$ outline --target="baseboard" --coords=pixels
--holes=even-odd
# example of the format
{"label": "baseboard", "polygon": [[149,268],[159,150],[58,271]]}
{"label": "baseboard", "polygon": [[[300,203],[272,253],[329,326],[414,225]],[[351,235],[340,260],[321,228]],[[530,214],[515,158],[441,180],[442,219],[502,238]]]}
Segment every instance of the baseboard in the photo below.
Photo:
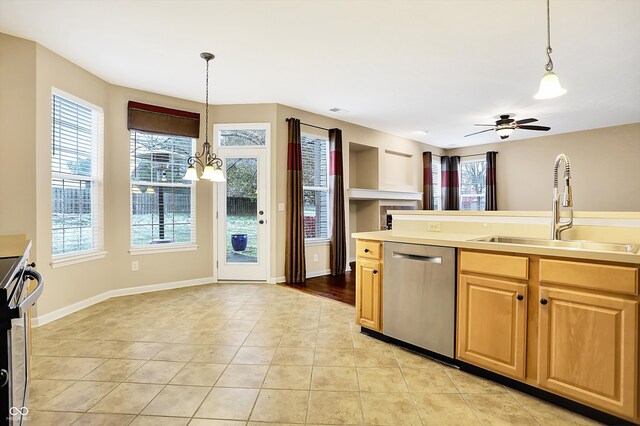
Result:
{"label": "baseboard", "polygon": [[330,275],[331,274],[331,270],[329,269],[327,269],[325,270],[313,272],[307,272],[306,274],[306,278],[312,278],[321,276]]}
{"label": "baseboard", "polygon": [[286,278],[285,276],[282,276],[278,277],[269,278],[266,283],[274,284],[286,282]]}
{"label": "baseboard", "polygon": [[187,280],[165,283],[111,290],[69,305],[46,314],[44,314],[32,319],[31,323],[32,327],[38,327],[66,316],[93,305],[114,297],[117,297],[180,288],[214,283],[213,278],[200,278],[198,279]]}

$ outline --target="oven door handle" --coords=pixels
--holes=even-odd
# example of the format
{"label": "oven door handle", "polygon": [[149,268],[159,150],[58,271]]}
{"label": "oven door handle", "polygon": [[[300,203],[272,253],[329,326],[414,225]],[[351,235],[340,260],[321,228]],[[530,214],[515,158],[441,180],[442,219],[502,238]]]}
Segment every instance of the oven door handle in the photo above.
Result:
{"label": "oven door handle", "polygon": [[24,276],[25,278],[32,279],[36,280],[38,284],[34,290],[17,306],[19,314],[20,318],[25,314],[26,310],[35,304],[37,300],[40,296],[43,290],[44,282],[42,275],[38,272],[30,268],[26,268]]}

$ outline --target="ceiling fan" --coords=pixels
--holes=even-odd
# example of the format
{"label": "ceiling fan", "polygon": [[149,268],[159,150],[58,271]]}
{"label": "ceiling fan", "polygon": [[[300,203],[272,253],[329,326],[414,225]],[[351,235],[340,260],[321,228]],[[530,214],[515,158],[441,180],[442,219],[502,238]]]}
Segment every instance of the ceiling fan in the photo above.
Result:
{"label": "ceiling fan", "polygon": [[493,130],[499,135],[502,140],[508,138],[515,129],[542,131],[546,131],[550,130],[550,127],[535,125],[529,125],[527,124],[539,121],[535,118],[529,118],[515,121],[509,114],[504,114],[493,124],[475,124],[475,126],[489,126],[493,128],[465,135],[464,137],[475,135]]}

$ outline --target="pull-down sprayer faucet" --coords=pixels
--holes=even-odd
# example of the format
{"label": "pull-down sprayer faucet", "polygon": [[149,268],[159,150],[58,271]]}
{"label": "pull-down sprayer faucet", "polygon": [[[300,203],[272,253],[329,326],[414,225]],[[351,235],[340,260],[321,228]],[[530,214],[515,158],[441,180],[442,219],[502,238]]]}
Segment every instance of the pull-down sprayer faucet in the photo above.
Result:
{"label": "pull-down sprayer faucet", "polygon": [[570,159],[564,154],[559,154],[555,161],[553,172],[553,178],[554,182],[553,193],[552,217],[551,238],[553,240],[561,240],[561,233],[573,226],[573,210],[570,208],[570,218],[568,222],[563,223],[560,219],[560,195],[558,192],[558,170],[561,162],[564,162],[564,171],[565,189],[564,187],[562,206],[565,207],[573,207],[572,190],[570,183]]}

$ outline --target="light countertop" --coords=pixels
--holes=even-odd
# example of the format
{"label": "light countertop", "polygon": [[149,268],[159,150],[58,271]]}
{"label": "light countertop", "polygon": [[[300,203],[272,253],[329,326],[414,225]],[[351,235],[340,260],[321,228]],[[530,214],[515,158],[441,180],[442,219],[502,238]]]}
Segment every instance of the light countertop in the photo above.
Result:
{"label": "light countertop", "polygon": [[387,230],[383,231],[360,232],[351,234],[352,238],[371,240],[406,243],[473,249],[499,252],[528,254],[591,260],[640,264],[640,253],[624,253],[602,252],[571,248],[547,247],[528,245],[519,245],[476,241],[472,240],[492,236],[487,235],[417,231]]}
{"label": "light countertop", "polygon": [[23,255],[28,248],[32,241],[26,239],[25,235],[19,234],[21,235],[8,235],[0,236],[0,258],[4,257],[8,257],[19,256]]}

